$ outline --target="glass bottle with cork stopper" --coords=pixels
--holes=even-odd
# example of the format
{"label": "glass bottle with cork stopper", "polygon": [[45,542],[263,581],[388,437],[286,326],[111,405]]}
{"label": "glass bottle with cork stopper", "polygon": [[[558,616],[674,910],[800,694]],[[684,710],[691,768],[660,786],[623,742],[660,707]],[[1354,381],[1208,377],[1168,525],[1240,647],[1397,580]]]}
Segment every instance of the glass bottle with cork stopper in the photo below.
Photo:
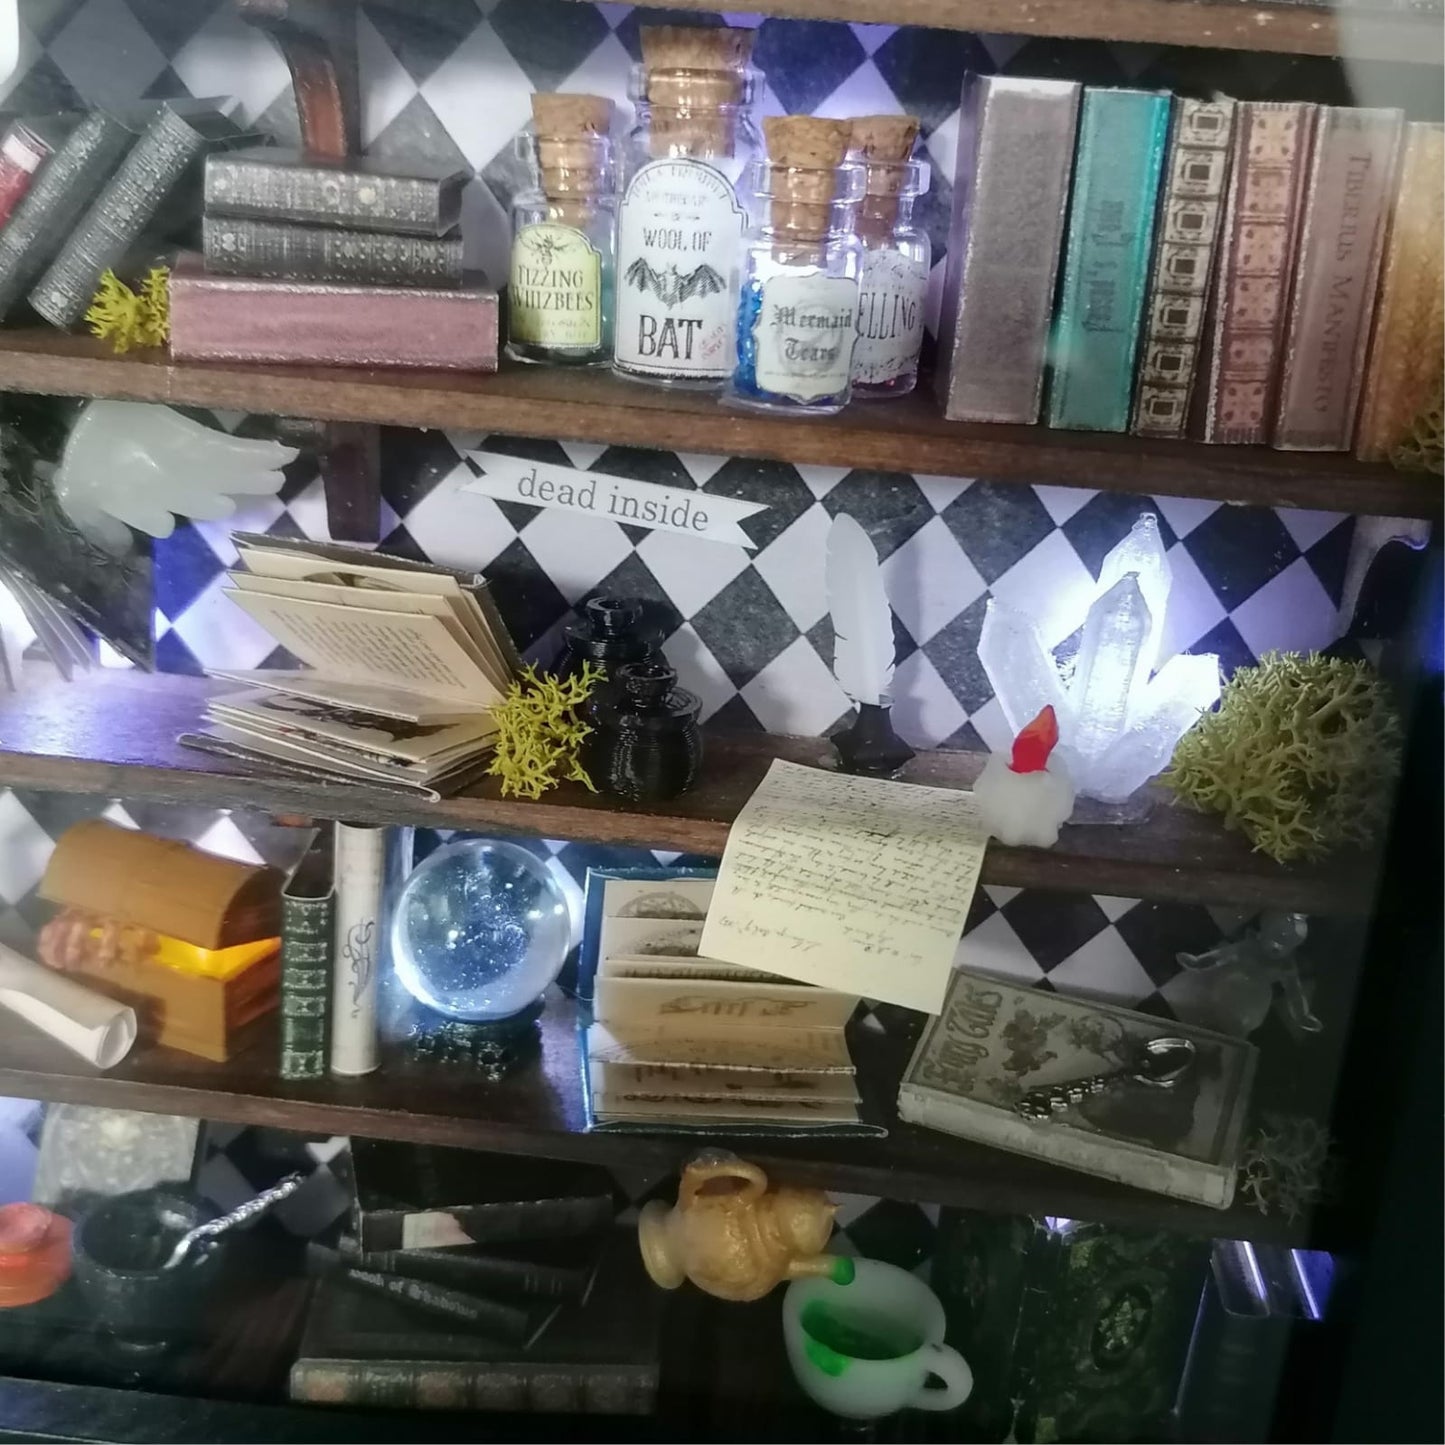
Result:
{"label": "glass bottle with cork stopper", "polygon": [[864,181],[863,167],[845,159],[851,136],[851,122],[795,116],[765,119],[767,158],[751,167],[746,185],[751,219],[745,247],[743,277],[737,315],[737,362],[726,401],[758,410],[827,415],[839,412],[849,399],[851,362],[856,336],[862,249],[853,228]]}
{"label": "glass bottle with cork stopper", "polygon": [[514,199],[509,293],[509,355],[518,360],[568,365],[603,364],[611,357],[615,284],[615,172],[611,137],[612,102],[596,96],[538,93],[532,95],[533,129],[519,137],[518,149],[531,170],[534,184]]}
{"label": "glass bottle with cork stopper", "polygon": [[755,78],[749,67],[753,32],[722,27],[644,26],[641,30],[642,64],[634,69],[629,87],[638,118],[622,149],[623,190],[618,223],[618,288],[614,370],[626,377],[666,385],[701,388],[721,388],[733,369],[734,323],[745,216],[734,188],[744,169],[757,156],[761,143],[750,114]]}
{"label": "glass bottle with cork stopper", "polygon": [[852,362],[853,396],[880,398],[905,395],[916,386],[931,256],[930,238],[911,221],[914,202],[929,186],[929,167],[912,156],[920,127],[916,117],[884,115],[857,118],[852,122],[851,155],[863,166],[865,181],[856,226],[863,252],[857,339]]}

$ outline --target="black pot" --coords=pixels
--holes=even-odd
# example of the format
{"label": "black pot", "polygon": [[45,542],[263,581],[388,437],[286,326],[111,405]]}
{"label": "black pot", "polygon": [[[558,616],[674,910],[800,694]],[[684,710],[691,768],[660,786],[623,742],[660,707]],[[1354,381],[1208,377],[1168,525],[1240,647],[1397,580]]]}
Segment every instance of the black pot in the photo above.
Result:
{"label": "black pot", "polygon": [[219,1241],[193,1251],[174,1269],[162,1268],[178,1239],[193,1227],[215,1216],[215,1211],[174,1190],[154,1188],[116,1196],[101,1203],[82,1217],[72,1234],[73,1275],[77,1286],[94,1312],[97,1326],[123,1338],[160,1340],[192,1331],[222,1270],[225,1251]]}

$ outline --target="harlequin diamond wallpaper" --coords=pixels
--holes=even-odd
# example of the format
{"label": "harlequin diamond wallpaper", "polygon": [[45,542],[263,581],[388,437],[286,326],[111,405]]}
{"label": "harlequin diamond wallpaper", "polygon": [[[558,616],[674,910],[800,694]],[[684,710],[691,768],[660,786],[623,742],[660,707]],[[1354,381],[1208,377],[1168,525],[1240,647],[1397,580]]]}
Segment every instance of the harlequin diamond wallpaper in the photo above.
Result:
{"label": "harlequin diamond wallpaper", "polygon": [[[1228,671],[1270,649],[1342,646],[1337,610],[1355,522],[1336,513],[1239,507],[1175,498],[844,469],[473,434],[387,430],[383,441],[384,549],[485,570],[520,646],[547,659],[574,607],[603,591],[643,599],[683,684],[703,698],[703,718],[721,727],[826,734],[848,709],[833,677],[820,556],[830,517],[846,510],[865,526],[880,553],[896,618],[895,722],[919,746],[999,747],[1007,730],[975,650],[987,598],[994,595],[1031,612],[1066,661],[1099,560],[1145,509],[1158,513],[1175,581],[1162,652],[1215,651]],[[536,88],[603,93],[626,107],[626,82],[643,23],[680,20],[755,26],[761,114],[910,112],[919,115],[933,183],[919,211],[933,240],[932,314],[946,257],[960,83],[967,69],[1140,85],[1226,85],[1235,94],[1368,101],[1371,78],[1313,58],[1232,55],[725,14],[721,18],[570,0],[362,0],[358,24],[365,148],[383,161],[426,156],[474,171],[463,209],[468,261],[504,279],[508,202],[519,181],[512,148]],[[228,0],[21,0],[21,63],[0,89],[0,110],[25,114],[175,96],[235,96],[242,118],[285,142],[298,134],[287,69],[269,40],[240,21]],[[959,954],[972,964],[1167,1011],[1174,952],[1215,942],[1221,920],[1201,909],[983,889]],[[327,521],[319,479],[298,464],[279,497],[245,507],[229,524],[183,523],[155,548],[157,662],[170,672],[279,662],[270,639],[222,595],[231,527],[325,538]],[[763,504],[743,525],[753,550],[467,494],[465,448],[478,446],[559,467],[573,466]],[[0,799],[0,897],[10,909],[6,930],[24,929],[53,835],[83,802],[10,793]],[[253,821],[168,813],[146,825],[256,850]],[[596,850],[543,844],[579,876]],[[264,433],[270,420],[219,414],[218,425]],[[1407,99],[1423,118],[1439,97]]]}

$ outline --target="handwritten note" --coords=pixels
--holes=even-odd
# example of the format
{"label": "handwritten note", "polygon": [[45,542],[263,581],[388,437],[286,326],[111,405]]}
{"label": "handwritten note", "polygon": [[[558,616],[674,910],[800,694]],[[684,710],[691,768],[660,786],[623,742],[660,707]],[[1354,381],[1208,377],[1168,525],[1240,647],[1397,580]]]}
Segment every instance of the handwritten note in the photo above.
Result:
{"label": "handwritten note", "polygon": [[705,956],[933,1013],[942,1009],[955,949],[976,886],[987,838],[971,793],[833,773],[776,760],[731,829],[699,948]]}

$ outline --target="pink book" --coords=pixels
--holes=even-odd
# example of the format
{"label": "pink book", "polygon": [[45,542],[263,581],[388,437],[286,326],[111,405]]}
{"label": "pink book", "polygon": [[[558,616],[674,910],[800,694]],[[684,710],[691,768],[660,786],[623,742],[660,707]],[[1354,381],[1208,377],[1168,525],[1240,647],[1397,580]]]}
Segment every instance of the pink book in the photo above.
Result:
{"label": "pink book", "polygon": [[1404,119],[1401,110],[1321,106],[1300,239],[1278,406],[1271,439],[1276,448],[1317,451],[1347,451],[1352,444],[1381,258]]}
{"label": "pink book", "polygon": [[397,288],[208,275],[197,257],[187,255],[178,261],[170,280],[171,355],[178,360],[230,361],[496,371],[498,350],[498,300],[496,292],[473,279],[459,289]]}

